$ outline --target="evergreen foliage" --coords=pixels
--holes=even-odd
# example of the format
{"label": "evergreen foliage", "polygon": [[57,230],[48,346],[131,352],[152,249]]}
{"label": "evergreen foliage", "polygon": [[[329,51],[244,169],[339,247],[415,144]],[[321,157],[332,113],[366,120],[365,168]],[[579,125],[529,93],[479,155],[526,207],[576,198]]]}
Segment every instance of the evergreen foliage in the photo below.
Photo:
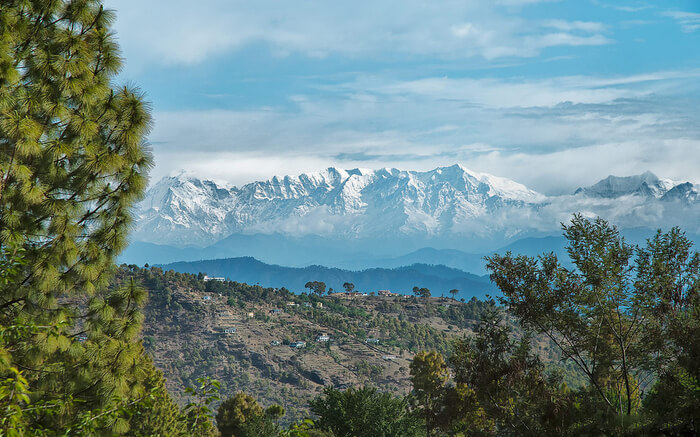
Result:
{"label": "evergreen foliage", "polygon": [[381,437],[402,436],[407,437],[421,435],[421,421],[410,409],[407,399],[395,397],[391,394],[379,392],[376,388],[369,387],[351,388],[341,391],[329,386],[324,389],[324,393],[310,403],[312,411],[317,416],[316,427],[322,430],[331,431],[336,437]]}
{"label": "evergreen foliage", "polygon": [[27,435],[64,434],[119,434],[128,432],[133,411],[151,399],[151,390],[158,390],[159,383],[151,362],[145,358],[138,337],[143,316],[140,310],[147,296],[143,288],[133,282],[108,290],[114,256],[123,249],[132,220],[130,209],[145,189],[151,158],[144,139],[150,127],[149,108],[138,90],[114,85],[113,80],[122,64],[110,26],[115,16],[96,0],[54,0],[42,1],[8,0],[0,3],[0,271],[0,381],[0,407],[5,410],[2,432]]}

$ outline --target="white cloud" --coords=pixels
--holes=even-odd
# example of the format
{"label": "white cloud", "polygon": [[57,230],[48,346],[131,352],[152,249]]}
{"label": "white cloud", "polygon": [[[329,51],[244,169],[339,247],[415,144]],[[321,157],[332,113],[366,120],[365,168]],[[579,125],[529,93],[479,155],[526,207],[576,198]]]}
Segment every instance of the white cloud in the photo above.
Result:
{"label": "white cloud", "polygon": [[377,77],[360,78],[348,83],[324,88],[320,95],[295,95],[295,109],[278,108],[249,111],[177,111],[156,113],[152,136],[157,160],[155,179],[179,167],[196,171],[199,176],[227,180],[238,185],[277,174],[295,174],[332,166],[381,168],[397,166],[406,169],[423,170],[459,162],[475,170],[509,177],[545,193],[566,193],[611,174],[626,175],[652,170],[661,176],[700,183],[696,162],[700,162],[700,120],[692,102],[660,96],[697,92],[697,71],[679,72],[671,71],[641,75],[606,77],[569,76],[541,80],[428,78],[415,81],[388,80]]}
{"label": "white cloud", "polygon": [[601,32],[605,30],[605,26],[601,23],[597,22],[577,21],[551,20],[544,23],[544,26],[554,28],[563,31],[572,31],[597,32]]}
{"label": "white cloud", "polygon": [[490,59],[505,57],[530,57],[549,47],[606,44],[612,42],[602,35],[603,25],[591,22],[556,20],[541,25],[518,17],[520,8],[539,1],[509,0],[500,4],[473,0],[448,0],[433,3],[414,0],[342,2],[305,1],[295,2],[268,0],[254,2],[221,0],[194,2],[187,0],[151,0],[144,2],[133,0],[107,0],[106,5],[117,10],[116,29],[131,69],[156,64],[197,64],[216,56],[255,44],[263,44],[281,57],[294,52],[317,58],[337,54],[353,56],[379,56],[385,53],[432,56],[449,59],[461,59],[478,56]]}
{"label": "white cloud", "polygon": [[700,29],[700,13],[687,12],[681,11],[670,11],[668,12],[664,12],[663,15],[668,16],[676,20],[680,24],[683,31],[689,33],[694,32]]}
{"label": "white cloud", "polygon": [[390,81],[377,77],[363,77],[340,87],[357,92],[372,92],[384,96],[399,96],[414,95],[432,99],[461,100],[473,104],[504,108],[509,107],[552,106],[563,102],[580,103],[602,103],[621,98],[639,97],[657,92],[663,87],[665,82],[674,79],[693,78],[700,77],[700,69],[687,71],[674,71],[614,77],[567,76],[536,80],[514,79],[486,79],[435,77],[405,81]]}

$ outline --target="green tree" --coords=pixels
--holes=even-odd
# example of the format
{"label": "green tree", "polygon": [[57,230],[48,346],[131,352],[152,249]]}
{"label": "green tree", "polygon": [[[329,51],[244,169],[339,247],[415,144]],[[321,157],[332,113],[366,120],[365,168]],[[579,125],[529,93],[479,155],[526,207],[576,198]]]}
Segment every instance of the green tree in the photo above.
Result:
{"label": "green tree", "polygon": [[395,397],[388,393],[383,393],[372,387],[352,388],[342,391],[329,386],[324,389],[323,394],[310,402],[311,410],[318,418],[316,425],[319,429],[330,431],[335,437],[378,437],[403,436],[407,437],[420,435],[421,425],[420,421],[410,410],[407,400]]}
{"label": "green tree", "polygon": [[454,301],[456,297],[459,292],[459,290],[457,289],[453,289],[449,290],[449,292],[452,296],[452,297]]}
{"label": "green tree", "polygon": [[675,228],[666,234],[659,232],[647,242],[647,247],[639,250],[637,262],[638,278],[637,284],[641,303],[647,311],[648,322],[645,326],[644,341],[654,345],[653,350],[662,351],[656,354],[653,368],[658,369],[658,380],[644,400],[645,413],[650,418],[649,433],[672,435],[692,435],[700,433],[700,254],[691,251],[692,244],[679,229]]}
{"label": "green tree", "polygon": [[259,425],[259,421],[264,415],[264,411],[255,398],[243,392],[239,392],[234,396],[229,398],[222,402],[218,409],[216,416],[217,426],[222,437],[229,437],[233,436],[238,437],[247,436],[247,428],[250,428],[251,423],[255,426]]}
{"label": "green tree", "polygon": [[318,281],[310,281],[305,284],[305,288],[306,288],[317,294],[321,297],[326,291],[326,285],[324,282]]}
{"label": "green tree", "polygon": [[414,286],[412,290],[415,296],[417,297],[421,297],[426,298],[431,297],[430,289],[422,287]]}
{"label": "green tree", "polygon": [[697,324],[697,297],[700,286],[700,262],[697,254],[690,253],[691,242],[676,228],[665,234],[660,232],[642,248],[633,247],[623,239],[616,228],[600,218],[592,221],[576,214],[569,225],[563,225],[564,233],[569,242],[568,253],[574,268],[564,267],[553,253],[534,258],[508,254],[488,257],[488,266],[492,279],[503,292],[502,301],[523,325],[547,336],[560,350],[564,359],[575,364],[588,380],[589,411],[597,417],[592,425],[600,432],[620,433],[638,429],[642,389],[658,378],[673,377],[673,369],[683,369],[683,357],[697,350],[688,339],[687,331]]}
{"label": "green tree", "polygon": [[410,376],[414,394],[422,410],[425,421],[426,429],[426,436],[431,436],[438,423],[438,418],[441,413],[446,386],[447,381],[449,377],[449,370],[442,355],[435,351],[422,351],[415,355],[410,367]]}
{"label": "green tree", "polygon": [[183,409],[183,413],[185,417],[185,434],[207,437],[213,437],[217,435],[215,426],[212,421],[214,414],[212,408],[212,404],[220,399],[219,395],[220,385],[219,381],[207,377],[203,378],[197,378],[197,387],[187,387],[185,393],[192,398]]}
{"label": "green tree", "polygon": [[345,282],[344,284],[343,282],[343,287],[346,291],[348,293],[352,293],[355,288],[355,287],[354,283],[349,282]]}
{"label": "green tree", "polygon": [[165,387],[165,379],[160,371],[153,366],[150,358],[145,355],[143,359],[147,361],[149,365],[146,369],[145,388],[148,394],[133,410],[133,414],[129,420],[129,434],[133,436],[145,437],[150,436],[176,436],[181,434],[185,425],[179,407],[172,398]]}
{"label": "green tree", "polygon": [[455,342],[454,351],[449,360],[454,376],[454,386],[449,388],[445,401],[446,418],[443,422],[451,433],[461,432],[467,435],[512,434],[521,436],[566,435],[572,428],[570,412],[573,408],[573,401],[557,376],[547,375],[538,357],[532,353],[530,345],[531,338],[526,334],[518,341],[512,339],[513,332],[497,311],[487,311],[477,327],[474,338],[464,338]]}
{"label": "green tree", "polygon": [[283,406],[276,404],[274,404],[269,407],[265,409],[265,415],[270,418],[274,421],[277,422],[284,416],[286,412]]}
{"label": "green tree", "polygon": [[27,403],[34,405],[24,417],[24,429],[79,429],[86,421],[115,433],[125,433],[129,427],[126,408],[142,401],[148,392],[141,374],[151,365],[141,359],[142,349],[138,341],[145,292],[135,283],[113,290],[106,289],[114,257],[125,247],[128,228],[132,223],[131,208],[145,190],[151,158],[144,139],[150,127],[149,108],[138,90],[112,85],[120,66],[119,51],[109,25],[115,17],[96,0],[55,0],[43,2],[8,0],[0,4],[0,252],[4,258],[21,252],[23,263],[0,286],[0,325],[12,331],[12,342],[4,344],[4,365],[0,365],[0,379],[15,378],[13,369],[21,369],[21,376],[14,379],[26,387]]}

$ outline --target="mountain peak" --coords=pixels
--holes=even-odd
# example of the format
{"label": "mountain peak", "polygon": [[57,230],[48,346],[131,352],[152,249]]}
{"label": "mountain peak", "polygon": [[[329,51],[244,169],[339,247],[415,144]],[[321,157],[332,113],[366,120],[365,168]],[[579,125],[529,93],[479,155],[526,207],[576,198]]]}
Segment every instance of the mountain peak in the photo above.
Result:
{"label": "mountain peak", "polygon": [[623,177],[611,175],[601,180],[592,186],[580,188],[575,191],[575,194],[582,194],[593,197],[613,198],[628,195],[635,195],[658,198],[662,196],[675,185],[671,180],[658,178],[652,171],[647,171],[641,174]]}
{"label": "mountain peak", "polygon": [[[611,219],[608,199],[622,199],[629,204],[645,207],[657,199],[698,206],[698,190],[691,184],[675,184],[667,179],[661,179],[651,172],[626,177],[610,176],[589,187],[580,189],[576,192],[591,199],[572,199],[568,196],[546,197],[510,179],[472,171],[458,164],[425,171],[411,171],[388,168],[373,170],[358,168],[346,170],[334,167],[292,176],[276,176],[264,181],[253,182],[238,188],[228,188],[211,181],[197,179],[187,172],[165,178],[151,187],[140,206],[135,237],[139,241],[182,246],[211,244],[232,235],[279,234],[295,237],[311,236],[346,240],[427,239],[454,240],[468,238],[511,238],[515,235],[548,229],[582,208],[590,208],[590,213]],[[640,220],[633,212],[629,221]],[[629,212],[628,207],[614,210]]]}

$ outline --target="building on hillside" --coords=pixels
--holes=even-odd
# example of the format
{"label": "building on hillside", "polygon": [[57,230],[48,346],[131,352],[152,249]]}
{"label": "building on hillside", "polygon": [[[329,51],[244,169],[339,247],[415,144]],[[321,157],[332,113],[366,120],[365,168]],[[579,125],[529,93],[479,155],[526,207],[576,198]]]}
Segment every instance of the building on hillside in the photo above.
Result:
{"label": "building on hillside", "polygon": [[309,302],[304,302],[303,301],[302,306],[307,307],[312,307],[312,304]]}
{"label": "building on hillside", "polygon": [[275,308],[275,309],[270,310],[269,313],[270,314],[279,314],[283,311],[280,309]]}
{"label": "building on hillside", "polygon": [[330,298],[331,297],[346,299],[352,299],[364,297],[367,297],[368,295],[367,293],[363,293],[355,291],[351,292],[337,292],[329,294]]}
{"label": "building on hillside", "polygon": [[203,277],[203,281],[207,282],[208,281],[213,281],[224,282],[226,279],[223,277],[210,277],[206,275]]}
{"label": "building on hillside", "polygon": [[206,295],[201,298],[205,301],[211,301],[212,297],[208,295]]}
{"label": "building on hillside", "polygon": [[282,343],[278,340],[272,340],[270,343],[271,346],[278,346]]}
{"label": "building on hillside", "polygon": [[306,342],[304,341],[296,341],[291,343],[290,342],[290,347],[295,349],[299,349],[307,347],[306,346]]}
{"label": "building on hillside", "polygon": [[236,333],[237,331],[238,330],[234,327],[229,327],[231,328],[225,328],[224,330],[224,334],[228,334],[227,335]]}
{"label": "building on hillside", "polygon": [[247,312],[246,315],[247,318],[255,318],[255,313],[253,312]]}
{"label": "building on hillside", "polygon": [[323,308],[323,303],[321,302],[316,302],[316,308]]}
{"label": "building on hillside", "polygon": [[326,342],[330,341],[330,336],[324,333],[320,333],[322,334],[317,335],[315,340],[318,342]]}
{"label": "building on hillside", "polygon": [[297,306],[297,303],[293,302],[289,301],[291,302],[287,302],[287,304],[285,304],[289,307],[292,307]]}
{"label": "building on hillside", "polygon": [[377,293],[378,296],[386,297],[390,297],[398,295],[395,293],[393,293],[389,290],[378,290]]}
{"label": "building on hillside", "polygon": [[381,357],[383,358],[382,359],[389,361],[397,359],[396,358],[396,356],[392,355],[385,355]]}
{"label": "building on hillside", "polygon": [[376,338],[366,338],[365,343],[370,344],[379,344],[380,342],[380,340]]}

